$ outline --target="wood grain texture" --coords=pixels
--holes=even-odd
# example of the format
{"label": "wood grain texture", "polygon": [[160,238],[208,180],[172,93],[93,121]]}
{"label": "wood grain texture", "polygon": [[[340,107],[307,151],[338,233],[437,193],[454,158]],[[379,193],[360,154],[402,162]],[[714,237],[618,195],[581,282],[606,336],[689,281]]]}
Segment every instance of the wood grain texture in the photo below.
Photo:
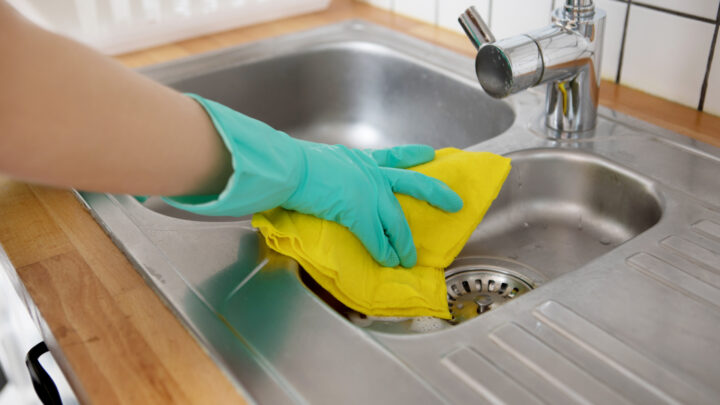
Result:
{"label": "wood grain texture", "polygon": [[[244,403],[240,394],[138,274],[97,224],[70,192],[18,183],[0,177],[0,239],[26,288],[51,331],[65,361],[76,382],[75,387],[88,402],[98,404],[131,403]],[[350,0],[335,0],[327,11],[224,32],[119,56],[117,60],[131,67],[145,66],[195,54],[316,27],[352,18],[360,18],[401,31],[470,56],[474,55],[474,49],[463,35],[381,10]],[[600,94],[602,104],[720,147],[720,119],[640,92],[604,82]]]}
{"label": "wood grain texture", "polygon": [[623,86],[618,85],[612,82],[604,81],[601,86],[600,101],[602,105],[657,125],[715,146],[720,147],[720,117],[698,111],[692,108],[688,107]]}
{"label": "wood grain texture", "polygon": [[[128,261],[70,192],[66,191],[5,181],[1,186],[0,203],[0,240],[14,264],[19,276],[50,329],[67,363],[82,386],[76,387],[90,402],[99,404],[194,403],[245,403],[241,395],[133,268]],[[16,235],[44,235],[39,241]],[[18,210],[22,213],[21,219],[11,220]],[[28,252],[40,252],[33,261]],[[6,209],[8,203],[16,209]]]}
{"label": "wood grain texture", "polygon": [[19,267],[72,250],[73,246],[66,238],[62,237],[58,225],[54,223],[44,209],[36,204],[25,203],[34,199],[32,192],[27,185],[6,180],[0,184],[0,241],[16,267]]}

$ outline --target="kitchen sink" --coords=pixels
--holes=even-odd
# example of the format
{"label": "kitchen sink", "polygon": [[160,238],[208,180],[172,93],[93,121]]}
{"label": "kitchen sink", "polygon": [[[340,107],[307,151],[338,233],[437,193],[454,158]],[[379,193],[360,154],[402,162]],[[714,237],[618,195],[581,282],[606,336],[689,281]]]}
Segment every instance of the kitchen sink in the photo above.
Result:
{"label": "kitchen sink", "polygon": [[431,318],[377,319],[353,312],[328,295],[292,260],[269,250],[246,217],[212,218],[183,213],[152,197],[143,203],[128,195],[79,193],[93,215],[240,390],[259,403],[715,403],[720,394],[720,352],[720,150],[602,107],[595,131],[551,139],[542,124],[544,91],[536,88],[499,101],[488,97],[477,84],[471,59],[375,25],[355,20],[142,69],[143,74],[182,91],[198,93],[262,120],[298,138],[370,149],[414,142],[486,151],[511,157],[513,167],[502,191],[454,263],[445,270],[452,321]]}
{"label": "kitchen sink", "polygon": [[[451,309],[455,309],[456,299],[463,299],[464,313],[471,304],[472,316],[464,315],[447,323],[434,320],[368,318],[346,307],[327,293],[305,273],[301,273],[302,282],[338,312],[357,325],[386,333],[414,333],[435,331],[474,317],[477,297],[484,297],[488,310],[575,269],[604,254],[645,231],[660,220],[662,213],[662,202],[653,182],[634,172],[600,157],[575,150],[553,149],[529,149],[506,154],[512,158],[512,169],[501,191],[484,218],[454,262],[446,271]],[[480,277],[466,277],[456,283],[458,267],[463,275],[481,270]],[[502,295],[502,303],[491,299]],[[519,288],[512,287],[512,281],[517,281]]]}
{"label": "kitchen sink", "polygon": [[505,103],[492,98],[464,79],[421,64],[385,46],[364,42],[344,42],[340,44],[326,43],[277,57],[220,68],[207,73],[170,82],[172,86],[184,92],[201,92],[203,96],[222,103],[301,139],[332,144],[342,144],[355,148],[383,148],[411,143],[423,143],[438,148],[451,146],[463,148],[494,137],[508,129],[514,121],[514,111]]}
{"label": "kitchen sink", "polygon": [[[276,57],[212,66],[207,73],[176,77],[164,82],[183,92],[198,93],[262,121],[297,138],[331,144],[341,144],[355,148],[383,148],[412,143],[423,143],[437,148],[450,147],[464,148],[499,135],[511,126],[516,115],[508,104],[489,97],[465,77],[453,75],[412,59],[386,46],[360,41],[345,41],[341,43],[326,42]],[[191,220],[230,221],[239,219],[228,217],[203,217],[173,208],[158,198],[150,198],[144,206],[164,215]]]}
{"label": "kitchen sink", "polygon": [[575,269],[640,234],[658,222],[662,216],[661,200],[652,182],[635,173],[597,156],[571,150],[544,149],[514,152],[507,155],[512,158],[512,170],[503,188],[478,228],[477,228],[458,257],[485,256],[505,257],[522,263],[537,270],[543,277],[535,283],[548,281]]}

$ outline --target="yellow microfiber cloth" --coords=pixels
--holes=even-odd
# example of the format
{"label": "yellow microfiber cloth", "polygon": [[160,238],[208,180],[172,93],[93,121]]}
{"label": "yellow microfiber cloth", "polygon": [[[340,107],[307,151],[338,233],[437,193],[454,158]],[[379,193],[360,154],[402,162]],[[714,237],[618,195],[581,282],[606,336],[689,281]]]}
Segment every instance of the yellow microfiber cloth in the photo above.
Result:
{"label": "yellow microfiber cloth", "polygon": [[294,259],[324,288],[345,305],[365,315],[387,317],[406,317],[429,316],[449,319],[446,286],[443,271],[457,256],[499,192],[510,170],[510,159],[487,152],[468,152],[450,148],[438,150],[434,160],[410,169],[443,181],[462,197],[464,205],[458,213],[446,213],[424,202],[405,195],[396,194],[408,221],[417,250],[417,265],[411,269],[382,267],[374,260],[361,243],[348,229],[336,223],[293,211],[277,208],[253,215],[252,224],[260,230],[270,248]]}

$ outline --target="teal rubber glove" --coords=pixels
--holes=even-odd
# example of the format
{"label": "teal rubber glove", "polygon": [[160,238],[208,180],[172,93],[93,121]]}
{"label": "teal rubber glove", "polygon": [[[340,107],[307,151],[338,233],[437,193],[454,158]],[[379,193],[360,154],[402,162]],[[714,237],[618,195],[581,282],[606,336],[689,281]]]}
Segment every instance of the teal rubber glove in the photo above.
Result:
{"label": "teal rubber glove", "polygon": [[165,197],[165,201],[172,206],[202,215],[241,216],[279,206],[342,224],[357,236],[375,260],[387,267],[403,266],[412,268],[416,263],[416,251],[407,221],[394,193],[401,193],[426,201],[436,207],[449,212],[456,212],[462,208],[462,199],[441,181],[404,169],[434,159],[434,149],[424,145],[410,145],[381,150],[357,150],[338,145],[327,145],[295,139],[262,123],[220,104],[195,95],[188,94],[204,107],[231,154],[234,171],[225,189],[219,195],[207,196]]}

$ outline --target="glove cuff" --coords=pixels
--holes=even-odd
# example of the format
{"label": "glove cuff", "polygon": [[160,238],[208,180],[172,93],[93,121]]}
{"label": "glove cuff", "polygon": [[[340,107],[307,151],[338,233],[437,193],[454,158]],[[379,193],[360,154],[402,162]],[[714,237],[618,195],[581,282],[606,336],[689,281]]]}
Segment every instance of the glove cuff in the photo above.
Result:
{"label": "glove cuff", "polygon": [[198,214],[216,216],[241,216],[269,209],[281,205],[291,196],[298,186],[305,170],[305,158],[301,147],[288,135],[262,122],[249,117],[221,104],[193,94],[185,94],[195,100],[204,108],[231,155],[233,171],[224,190],[219,195],[197,196],[163,197],[164,201],[174,207]]}

